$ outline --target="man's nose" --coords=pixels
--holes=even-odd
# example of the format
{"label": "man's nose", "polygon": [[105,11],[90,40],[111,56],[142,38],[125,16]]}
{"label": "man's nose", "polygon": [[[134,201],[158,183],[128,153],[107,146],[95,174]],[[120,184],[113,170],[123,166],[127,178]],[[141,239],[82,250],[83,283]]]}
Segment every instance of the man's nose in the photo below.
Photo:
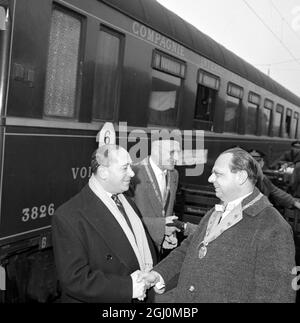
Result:
{"label": "man's nose", "polygon": [[216,175],[212,174],[211,175],[208,179],[209,184],[210,183],[213,183],[215,180],[215,176]]}
{"label": "man's nose", "polygon": [[174,158],[170,158],[174,160],[174,162],[178,163],[177,162],[179,161],[180,157],[179,158],[180,154],[179,152],[174,152],[173,156],[172,157]]}
{"label": "man's nose", "polygon": [[135,174],[130,165],[128,168],[127,174],[128,172],[128,176],[133,177]]}

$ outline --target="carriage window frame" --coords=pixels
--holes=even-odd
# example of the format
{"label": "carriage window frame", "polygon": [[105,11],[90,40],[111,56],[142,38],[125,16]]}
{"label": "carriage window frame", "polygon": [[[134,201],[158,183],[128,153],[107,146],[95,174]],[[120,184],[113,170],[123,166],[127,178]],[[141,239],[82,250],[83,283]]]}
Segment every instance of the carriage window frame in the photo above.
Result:
{"label": "carriage window frame", "polygon": [[[96,81],[98,69],[95,66],[94,75],[93,93],[92,112],[92,122],[100,122],[104,121],[109,122],[113,122],[118,120],[118,117],[120,105],[121,88],[122,78],[122,72],[124,63],[125,43],[125,35],[122,33],[104,24],[100,24],[99,27],[97,37],[97,52],[98,54],[99,39],[101,36],[101,32],[103,32],[113,36],[114,37],[119,40],[118,57],[117,67],[116,71],[117,75],[116,84],[114,89],[115,93],[113,97],[117,98],[114,103],[112,114],[111,118],[107,118],[95,116],[96,112],[95,91]],[[96,57],[96,63],[98,60]]]}
{"label": "carriage window frame", "polygon": [[266,98],[264,102],[263,111],[267,110],[270,111],[270,118],[268,127],[267,132],[268,133],[262,133],[263,136],[270,136],[270,134],[272,126],[273,111],[274,107],[274,101],[271,100]]}
{"label": "carriage window frame", "polygon": [[261,96],[257,94],[254,92],[250,91],[248,97],[248,102],[254,104],[258,106],[260,106],[261,102]]}
{"label": "carriage window frame", "polygon": [[[152,60],[151,65],[152,69],[151,78],[151,89],[147,109],[147,126],[173,127],[178,125],[181,111],[180,110],[180,102],[182,95],[184,81],[186,74],[187,63],[163,52],[155,48],[152,52]],[[172,90],[169,89],[165,94],[163,88],[172,88]],[[163,85],[161,91],[158,84]]]}
{"label": "carriage window frame", "polygon": [[297,139],[298,137],[299,131],[298,127],[299,129],[299,114],[298,112],[294,112],[294,121],[296,124],[295,123],[295,127],[294,131],[295,129],[294,138]]}
{"label": "carriage window frame", "polygon": [[[250,91],[248,95],[248,102],[247,113],[247,117],[246,134],[253,135],[257,135],[258,127],[258,121],[259,109],[261,102],[261,96],[257,94],[254,92]],[[252,109],[256,109],[255,114],[254,120],[251,120],[254,122],[250,122],[249,114],[250,108]]]}
{"label": "carriage window frame", "polygon": [[6,9],[4,6],[0,5],[0,31],[6,31],[7,18],[7,14]]}
{"label": "carriage window frame", "polygon": [[[291,138],[292,134],[292,130],[293,116],[293,112],[291,108],[287,108],[286,110],[285,123],[285,136],[289,138]],[[289,121],[288,119],[289,117]]]}
{"label": "carriage window frame", "polygon": [[[272,136],[275,137],[282,137],[282,132],[283,120],[284,110],[284,106],[280,104],[276,104],[276,110],[275,108],[273,117],[272,126]],[[274,129],[275,131],[275,117],[276,119],[279,114],[280,116],[280,121],[277,133],[275,135]]]}
{"label": "carriage window frame", "polygon": [[[159,50],[155,49],[156,50],[153,50],[151,67],[154,69],[167,74],[184,79],[186,78],[187,63],[184,61],[178,59]],[[179,66],[179,71],[171,70],[172,69],[167,67],[167,62],[180,65]]]}
{"label": "carriage window frame", "polygon": [[269,99],[265,99],[264,106],[264,107],[268,109],[273,110],[274,106],[274,101],[273,101]]}
{"label": "carriage window frame", "polygon": [[[197,78],[197,90],[195,106],[194,113],[194,128],[209,131],[213,131],[213,124],[215,116],[216,102],[217,95],[220,88],[221,80],[219,76],[213,74],[202,69],[199,68]],[[202,98],[205,97],[205,100]]]}
{"label": "carriage window frame", "polygon": [[[180,99],[182,94],[183,86],[183,80],[179,77],[156,69],[152,69],[152,73],[151,92],[150,92],[147,110],[147,122],[148,126],[162,126],[173,127],[177,125],[179,121],[180,103]],[[162,99],[162,104],[166,103],[171,105],[175,111],[174,116],[171,108],[162,110],[155,108],[156,101],[158,105],[160,101],[159,96],[164,94],[159,91],[153,91],[154,79],[157,86],[157,81],[164,83],[168,86],[175,87],[176,90],[172,89],[172,91],[167,94],[167,100]],[[168,115],[166,116],[159,115],[160,112],[164,114],[166,110],[169,110]]]}
{"label": "carriage window frame", "polygon": [[[242,103],[243,98],[244,94],[244,88],[241,87],[232,82],[228,82],[227,87],[227,95],[225,109],[224,122],[223,124],[224,128],[224,132],[231,133],[238,133]],[[230,126],[230,122],[226,122],[226,114],[229,104],[230,101],[230,104],[236,106],[235,112],[233,129],[226,129],[227,126],[231,127]]]}
{"label": "carriage window frame", "polygon": [[[239,86],[234,83],[230,82],[228,82],[227,91],[227,95],[228,95],[232,97],[238,98],[238,99],[242,100],[244,95],[244,88]],[[235,93],[236,90],[239,93]]]}
{"label": "carriage window frame", "polygon": [[[73,116],[65,116],[63,115],[46,113],[46,108],[45,110],[46,102],[46,97],[47,93],[46,91],[47,87],[47,83],[45,80],[44,106],[43,104],[43,118],[49,120],[57,120],[72,121],[79,122],[80,110],[81,95],[82,81],[82,69],[84,53],[84,49],[86,25],[87,21],[86,22],[86,17],[77,12],[65,7],[58,4],[53,4],[51,15],[51,27],[52,25],[52,15],[54,11],[58,11],[64,14],[74,18],[80,21],[80,33],[78,41],[78,50],[77,67],[75,84],[74,105],[74,112]],[[48,62],[49,56],[49,47],[48,49],[47,60],[46,72],[45,73],[47,77]],[[50,46],[50,30],[49,35],[48,46]]]}
{"label": "carriage window frame", "polygon": [[[200,69],[198,70],[197,83],[209,88],[213,90],[219,91],[221,82],[221,78],[218,76],[206,71],[202,69]],[[212,86],[211,83],[209,83],[205,81],[205,77],[215,81],[215,86]]]}

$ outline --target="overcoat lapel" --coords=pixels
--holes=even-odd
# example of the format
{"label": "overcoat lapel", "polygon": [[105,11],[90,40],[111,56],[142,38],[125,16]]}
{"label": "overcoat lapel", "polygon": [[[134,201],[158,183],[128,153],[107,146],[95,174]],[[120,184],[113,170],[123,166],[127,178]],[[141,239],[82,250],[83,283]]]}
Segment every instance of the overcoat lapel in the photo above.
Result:
{"label": "overcoat lapel", "polygon": [[170,171],[169,173],[168,171],[170,178],[170,195],[172,201],[174,199],[172,199],[176,193],[177,187],[176,182],[176,178],[175,173],[174,171]]}
{"label": "overcoat lapel", "polygon": [[115,218],[100,199],[91,191],[89,187],[86,187],[86,205],[83,211],[83,215],[86,219],[96,230],[100,234],[107,245],[111,248],[114,253],[124,265],[126,265],[129,269],[133,267],[139,267],[138,261],[130,243],[127,238],[124,232]]}
{"label": "overcoat lapel", "polygon": [[[143,176],[144,176],[146,180],[145,180],[147,187],[147,191],[149,194],[149,198],[150,202],[152,205],[154,210],[156,210],[156,216],[162,217],[162,209],[164,209],[168,211],[169,205],[168,205],[164,208],[160,199],[158,199],[157,195],[154,190],[153,185],[150,179],[146,170],[145,165],[143,165],[142,168]],[[170,196],[167,201],[172,201],[174,200],[174,196],[176,193],[177,186],[175,172],[172,171],[168,171],[168,176],[169,176],[168,180],[170,180]],[[157,190],[159,193],[161,198],[160,190],[156,177],[150,164],[148,160],[148,167]],[[169,213],[167,212],[166,212],[167,215]]]}

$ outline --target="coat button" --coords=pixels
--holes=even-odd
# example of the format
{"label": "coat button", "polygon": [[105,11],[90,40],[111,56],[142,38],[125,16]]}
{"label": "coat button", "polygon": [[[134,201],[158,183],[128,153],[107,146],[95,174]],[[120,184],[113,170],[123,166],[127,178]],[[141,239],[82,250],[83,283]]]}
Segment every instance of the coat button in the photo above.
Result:
{"label": "coat button", "polygon": [[190,293],[191,292],[194,292],[195,290],[195,288],[192,284],[189,288]]}

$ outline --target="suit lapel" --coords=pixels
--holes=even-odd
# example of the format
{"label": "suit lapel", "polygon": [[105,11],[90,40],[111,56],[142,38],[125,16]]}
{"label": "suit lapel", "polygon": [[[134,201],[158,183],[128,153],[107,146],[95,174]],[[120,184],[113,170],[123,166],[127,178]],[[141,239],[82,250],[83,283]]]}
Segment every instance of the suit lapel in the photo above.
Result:
{"label": "suit lapel", "polygon": [[[162,214],[162,205],[161,201],[157,196],[153,187],[152,181],[151,180],[148,175],[146,170],[145,165],[142,166],[143,176],[145,177],[146,187],[147,185],[146,189],[148,196],[148,197],[153,208],[156,212],[157,216],[161,216]],[[160,190],[154,173],[150,164],[149,162],[148,164],[149,170],[153,180],[155,186],[159,193],[160,193]],[[160,196],[161,198],[161,193]]]}
{"label": "suit lapel", "polygon": [[173,209],[173,201],[175,200],[175,196],[177,187],[177,181],[176,172],[174,171],[168,171],[168,173],[170,184],[170,189],[169,198],[167,199],[167,203],[165,206],[166,216],[168,216],[172,215]]}
{"label": "suit lapel", "polygon": [[[162,200],[160,200],[154,190],[153,185],[154,182],[154,184],[158,192],[160,193],[160,191],[156,178],[156,177],[150,164],[148,160],[148,168],[153,179],[153,184],[149,176],[146,170],[146,166],[144,164],[142,167],[143,176],[144,176],[146,180],[145,180],[147,187],[147,193],[149,193],[149,198],[151,205],[152,203],[153,209],[157,211],[156,215],[158,216],[162,216],[162,210],[165,209],[166,211],[166,215],[168,214],[169,204],[170,206],[170,201],[174,201],[174,196],[176,193],[177,185],[176,180],[177,182],[177,179],[175,171],[168,171],[168,180],[170,180],[170,195],[168,199],[168,205],[164,206],[162,203]],[[161,198],[161,194],[160,194],[160,198]]]}
{"label": "suit lapel", "polygon": [[176,193],[177,187],[177,179],[175,173],[176,175],[175,171],[170,171],[169,173],[168,171],[170,178],[170,193],[171,201],[172,199]]}
{"label": "suit lapel", "polygon": [[[149,161],[149,158],[148,161],[148,168],[150,172],[152,178],[156,189],[162,201],[163,198],[161,194],[161,190],[160,190],[158,182],[152,167]],[[152,186],[151,180],[150,181],[149,176],[147,176],[148,180],[151,185]],[[152,187],[152,190],[155,194],[153,187]],[[157,199],[157,196],[156,197]]]}
{"label": "suit lapel", "polygon": [[101,200],[91,191],[89,187],[86,187],[86,205],[83,211],[83,215],[87,220],[96,230],[103,238],[105,242],[112,250],[122,263],[124,263],[129,269],[134,268],[139,268],[139,265],[133,249],[124,232],[115,218]]}

